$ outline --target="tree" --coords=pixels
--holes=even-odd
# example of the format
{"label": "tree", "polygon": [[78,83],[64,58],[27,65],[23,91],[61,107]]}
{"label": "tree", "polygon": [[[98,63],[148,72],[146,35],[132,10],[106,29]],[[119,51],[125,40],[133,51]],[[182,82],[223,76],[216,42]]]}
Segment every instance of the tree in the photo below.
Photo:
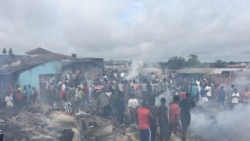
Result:
{"label": "tree", "polygon": [[230,61],[229,64],[230,65],[232,65],[237,64],[233,61]]}
{"label": "tree", "polygon": [[159,62],[159,66],[161,67],[163,73],[164,72],[165,72],[166,67],[167,69],[167,64],[169,63],[166,62]]}
{"label": "tree", "polygon": [[167,63],[167,67],[172,70],[175,70],[183,68],[185,65],[185,59],[183,57],[179,57],[175,56],[175,57],[170,58]]}
{"label": "tree", "polygon": [[199,60],[197,55],[193,54],[191,54],[190,53],[189,58],[186,62],[186,67],[199,67],[201,64]]}
{"label": "tree", "polygon": [[218,60],[211,64],[211,67],[220,68],[224,68],[228,65],[227,64],[226,62],[221,60]]}

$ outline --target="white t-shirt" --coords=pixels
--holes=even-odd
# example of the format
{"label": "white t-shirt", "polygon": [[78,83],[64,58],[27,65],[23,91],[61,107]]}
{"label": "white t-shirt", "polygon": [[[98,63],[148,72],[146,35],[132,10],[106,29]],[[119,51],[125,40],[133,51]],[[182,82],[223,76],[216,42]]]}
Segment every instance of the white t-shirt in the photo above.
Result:
{"label": "white t-shirt", "polygon": [[207,96],[210,97],[212,96],[212,91],[211,93],[212,89],[211,86],[206,86],[205,90],[207,91]]}
{"label": "white t-shirt", "polygon": [[122,84],[120,83],[119,82],[118,87],[119,91],[123,92],[124,91],[123,88]]}
{"label": "white t-shirt", "polygon": [[138,100],[136,99],[129,99],[128,103],[128,107],[134,108],[135,109],[139,104]]}
{"label": "white t-shirt", "polygon": [[239,96],[240,96],[238,92],[236,94],[235,91],[232,95],[232,102],[233,104],[237,104],[239,101]]}
{"label": "white t-shirt", "polygon": [[66,90],[66,85],[64,84],[62,84],[62,89],[60,90]]}
{"label": "white t-shirt", "polygon": [[8,106],[12,107],[13,105],[13,101],[12,103],[13,99],[12,96],[6,96],[5,99],[5,101],[7,105]]}

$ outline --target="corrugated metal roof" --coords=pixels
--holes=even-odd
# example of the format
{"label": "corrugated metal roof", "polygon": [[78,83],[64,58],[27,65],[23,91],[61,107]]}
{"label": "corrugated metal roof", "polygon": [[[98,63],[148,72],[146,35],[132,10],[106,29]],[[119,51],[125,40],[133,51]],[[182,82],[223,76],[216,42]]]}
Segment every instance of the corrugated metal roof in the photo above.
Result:
{"label": "corrugated metal roof", "polygon": [[47,63],[49,61],[42,60],[41,61],[37,61],[23,62],[23,61],[19,64],[13,65],[15,66],[11,65],[10,65],[0,68],[0,75],[6,75],[18,72],[21,72],[32,68],[41,64]]}
{"label": "corrugated metal roof", "polygon": [[49,54],[54,53],[40,47],[38,48],[37,48],[33,50],[26,52],[26,54],[31,54],[29,55],[34,54]]}
{"label": "corrugated metal roof", "polygon": [[227,72],[235,72],[242,71],[245,69],[241,68],[217,68],[215,69],[211,72],[208,74],[221,74],[221,73],[226,71]]}
{"label": "corrugated metal roof", "polygon": [[213,68],[183,68],[185,69],[181,69],[177,71],[179,74],[207,74],[213,71],[215,69]]}
{"label": "corrugated metal roof", "polygon": [[28,56],[23,56],[17,59],[14,59],[10,58],[6,60],[6,63],[2,63],[0,69],[0,74],[2,75],[6,75],[18,72],[21,72],[32,68],[39,65],[52,61],[59,61],[63,58],[67,58],[68,56],[61,55],[59,54],[54,54],[55,53],[51,54],[36,55]]}
{"label": "corrugated metal roof", "polygon": [[23,59],[23,55],[14,55],[13,57],[8,55],[0,55],[0,65],[3,65],[8,64],[21,59],[22,57]]}
{"label": "corrugated metal roof", "polygon": [[183,68],[185,69],[181,69],[177,71],[180,74],[220,74],[225,71],[234,72],[241,71],[245,70],[242,68]]}

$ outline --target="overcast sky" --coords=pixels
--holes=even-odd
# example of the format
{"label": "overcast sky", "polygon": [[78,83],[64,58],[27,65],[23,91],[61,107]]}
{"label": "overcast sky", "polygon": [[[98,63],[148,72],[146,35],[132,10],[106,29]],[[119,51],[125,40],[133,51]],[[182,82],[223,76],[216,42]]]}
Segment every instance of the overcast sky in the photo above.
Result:
{"label": "overcast sky", "polygon": [[22,54],[38,47],[42,47],[51,51],[69,55],[76,52],[78,57],[102,57],[108,59],[131,60],[134,58],[157,60],[167,60],[171,57],[176,56],[188,57],[189,54],[197,54],[201,61],[213,61],[220,59],[229,61],[234,60],[250,60],[250,0],[151,0],[0,0],[0,44],[1,48],[12,48],[15,54]]}

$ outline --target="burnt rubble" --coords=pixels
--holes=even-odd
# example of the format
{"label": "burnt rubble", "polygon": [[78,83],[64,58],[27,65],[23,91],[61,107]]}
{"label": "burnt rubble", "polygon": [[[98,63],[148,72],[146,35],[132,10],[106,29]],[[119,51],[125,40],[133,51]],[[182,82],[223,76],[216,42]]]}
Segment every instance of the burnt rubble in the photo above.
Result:
{"label": "burnt rubble", "polygon": [[[4,141],[72,141],[135,141],[139,141],[139,131],[138,126],[134,124],[130,125],[124,126],[119,125],[115,120],[103,118],[94,114],[85,113],[84,111],[80,111],[74,115],[69,115],[64,112],[61,108],[57,107],[53,108],[40,102],[33,105],[26,106],[19,108],[8,109],[6,108],[0,110],[0,125],[2,130],[4,134]],[[189,141],[204,141],[199,137],[193,135],[189,135]],[[177,134],[170,139],[173,141],[177,141],[181,140]]]}
{"label": "burnt rubble", "polygon": [[69,134],[69,132],[74,131],[71,129],[76,128],[75,122],[75,118],[61,111],[54,111],[51,107],[38,103],[40,104],[30,105],[29,107],[25,107],[14,109],[16,108],[10,109],[3,109],[0,111],[1,115],[1,121],[6,121],[0,123],[2,130],[4,134],[4,141],[59,141],[65,134]]}

